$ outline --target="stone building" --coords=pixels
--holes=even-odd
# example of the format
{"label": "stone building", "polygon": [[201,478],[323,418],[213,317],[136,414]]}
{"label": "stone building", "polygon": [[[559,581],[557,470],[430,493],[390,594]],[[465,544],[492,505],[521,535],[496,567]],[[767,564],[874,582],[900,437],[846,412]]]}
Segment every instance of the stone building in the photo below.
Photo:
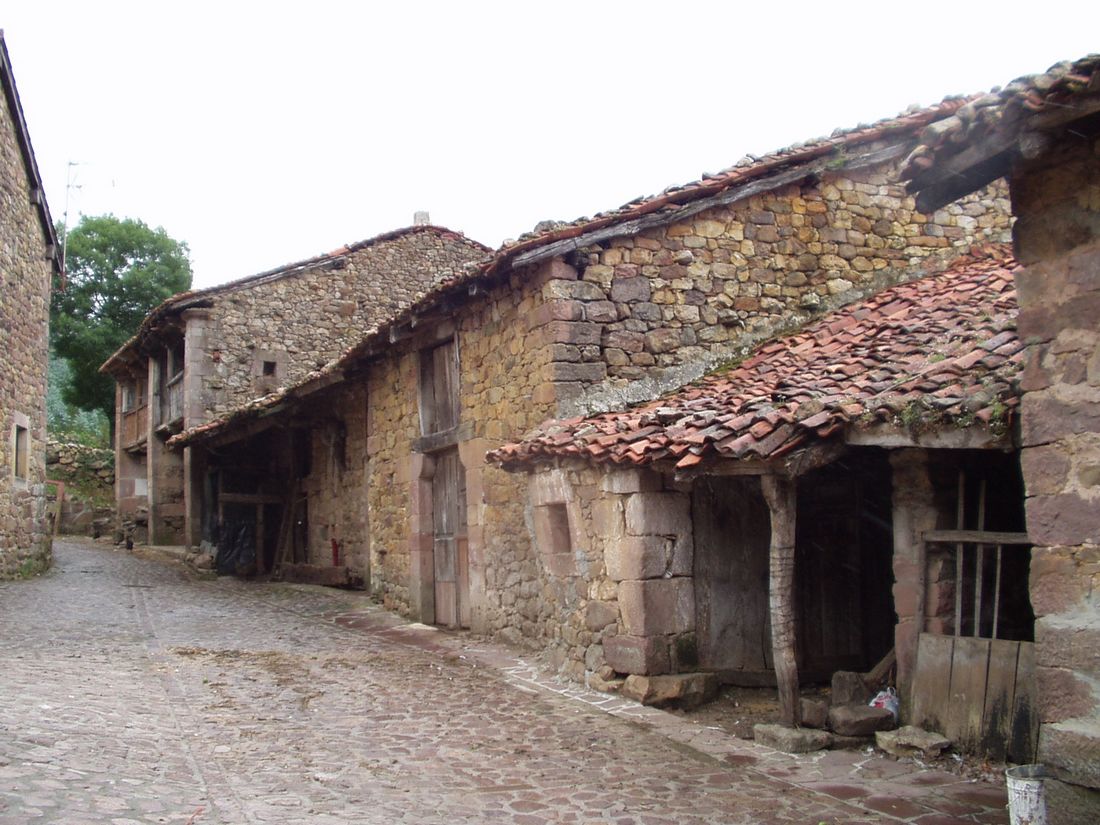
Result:
{"label": "stone building", "polygon": [[1020,302],[1019,333],[1027,345],[1027,364],[1022,379],[1022,461],[1028,531],[1036,546],[1031,561],[1029,586],[1036,617],[1036,639],[1041,721],[1038,757],[1074,792],[1059,802],[1058,821],[1100,821],[1100,473],[1100,194],[1100,56],[1093,55],[1075,62],[1056,65],[1045,74],[1018,79],[928,129],[903,170],[920,208],[928,213],[942,208],[1002,175],[1008,179],[1017,220],[1014,229],[1015,252],[1022,268],[1015,273]]}
{"label": "stone building", "polygon": [[0,579],[31,575],[49,566],[51,541],[45,506],[46,384],[48,353],[48,324],[52,276],[61,273],[59,250],[15,83],[3,35],[0,31],[0,83],[3,89],[3,102],[0,106],[0,287],[0,497]]}
{"label": "stone building", "polygon": [[[1028,547],[1013,430],[1023,347],[1016,335],[1015,265],[1005,247],[991,247],[957,259],[944,272],[893,287],[814,321],[795,334],[761,344],[748,358],[658,399],[622,410],[546,423],[522,441],[489,453],[505,469],[528,471],[534,545],[551,577],[573,583],[557,606],[563,657],[601,686],[619,686],[638,699],[681,698],[712,692],[714,682],[779,686],[787,723],[799,724],[799,684],[829,682],[835,671],[869,672],[883,659],[896,658],[898,687],[908,707],[920,632],[924,646],[958,642],[974,649],[983,676],[997,656],[1011,661],[1009,706],[971,731],[954,729],[926,683],[912,712],[947,728],[954,741],[1027,762],[1034,753],[1032,670],[1016,675],[1020,650],[1030,653],[1034,630],[1026,587]],[[981,721],[986,697],[955,691],[949,708],[965,719],[974,705]]]}
{"label": "stone building", "polygon": [[[561,536],[571,526],[550,498],[535,508],[517,477],[484,461],[485,453],[517,439],[544,421],[651,399],[751,350],[757,344],[825,312],[943,267],[975,241],[1007,237],[1010,220],[1007,200],[996,185],[929,218],[919,212],[896,181],[898,165],[928,124],[952,114],[964,101],[957,100],[744,162],[724,172],[571,224],[549,224],[505,247],[480,267],[439,284],[419,301],[374,329],[342,357],[295,386],[173,437],[167,444],[229,465],[265,455],[268,466],[244,494],[266,496],[272,508],[262,540],[251,540],[262,565],[306,564],[318,576],[367,580],[388,606],[427,622],[468,627],[557,652],[562,669],[578,679],[602,667],[600,634],[619,620],[610,611],[620,584],[585,568],[587,556],[542,551],[531,533]],[[600,492],[594,481],[576,488],[578,498],[596,499]]]}
{"label": "stone building", "polygon": [[[394,231],[322,255],[217,287],[175,295],[148,314],[136,334],[100,368],[116,378],[116,487],[119,516],[138,523],[147,522],[149,542],[162,545],[195,545],[212,540],[212,510],[203,510],[204,499],[251,512],[254,523],[257,503],[225,498],[242,482],[230,477],[214,477],[190,451],[167,449],[166,440],[175,433],[198,426],[286,386],[295,384],[340,354],[372,326],[415,301],[440,278],[453,276],[489,250],[455,232],[425,224]],[[249,460],[236,469],[237,475],[251,479],[257,462]]]}

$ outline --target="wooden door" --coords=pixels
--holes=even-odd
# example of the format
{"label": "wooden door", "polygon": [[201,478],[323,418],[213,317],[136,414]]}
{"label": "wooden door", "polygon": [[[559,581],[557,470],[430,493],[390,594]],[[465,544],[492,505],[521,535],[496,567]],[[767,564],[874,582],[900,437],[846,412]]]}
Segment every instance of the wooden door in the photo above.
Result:
{"label": "wooden door", "polygon": [[454,627],[465,627],[469,625],[469,587],[468,574],[465,477],[456,448],[437,454],[432,486],[433,515],[434,585],[435,616],[437,624]]}

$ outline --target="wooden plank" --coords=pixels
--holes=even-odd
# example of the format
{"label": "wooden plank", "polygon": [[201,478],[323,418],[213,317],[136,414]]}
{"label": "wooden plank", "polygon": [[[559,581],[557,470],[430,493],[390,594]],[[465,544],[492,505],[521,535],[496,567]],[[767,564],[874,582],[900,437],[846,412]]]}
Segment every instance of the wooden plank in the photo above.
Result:
{"label": "wooden plank", "polygon": [[[963,606],[964,556],[964,545],[960,540],[956,545],[955,565],[956,563],[955,591],[954,635],[960,638],[962,630]],[[960,469],[958,477],[957,508],[956,527],[960,530],[964,528],[965,508],[965,472]]]}
{"label": "wooden plank", "polygon": [[1006,759],[1013,711],[1019,642],[1000,640],[991,640],[989,662],[979,752],[1000,763]]}
{"label": "wooden plank", "polygon": [[284,502],[284,497],[279,495],[267,494],[222,493],[220,493],[218,497],[219,502],[230,504],[280,504]]}
{"label": "wooden plank", "polygon": [[922,532],[922,538],[927,542],[936,542],[953,544],[958,542],[969,543],[980,543],[992,545],[1000,544],[1005,545],[1031,545],[1031,541],[1027,533],[972,530],[963,530],[931,530]]}
{"label": "wooden plank", "polygon": [[1001,580],[1002,572],[1002,546],[998,544],[995,549],[995,568],[994,599],[991,638],[996,639],[998,634],[998,629],[1000,606]]}
{"label": "wooden plank", "polygon": [[975,752],[980,746],[990,651],[990,640],[971,637],[956,637],[952,660],[950,693],[946,716],[946,729],[942,732],[961,749]]}
{"label": "wooden plank", "polygon": [[1018,764],[1030,764],[1036,760],[1040,719],[1036,678],[1036,667],[1035,644],[1031,642],[1018,642],[1019,650],[1009,736],[1007,747],[1007,759]]}
{"label": "wooden plank", "polygon": [[930,730],[942,733],[946,730],[947,712],[950,699],[950,681],[955,638],[922,632],[919,636],[917,658],[911,691],[912,724]]}
{"label": "wooden plank", "polygon": [[[974,636],[981,636],[981,607],[982,585],[986,579],[986,545],[979,541],[975,550],[974,573]],[[986,530],[986,481],[983,477],[978,488],[978,530]]]}
{"label": "wooden plank", "polygon": [[884,657],[869,671],[862,676],[867,685],[872,687],[877,686],[882,683],[896,663],[896,648],[892,647]]}

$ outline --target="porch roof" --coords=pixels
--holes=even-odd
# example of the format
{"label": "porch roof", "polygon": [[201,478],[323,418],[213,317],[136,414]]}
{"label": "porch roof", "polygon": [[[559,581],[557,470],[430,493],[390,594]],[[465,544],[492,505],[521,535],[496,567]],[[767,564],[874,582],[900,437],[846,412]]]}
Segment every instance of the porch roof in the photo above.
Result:
{"label": "porch roof", "polygon": [[888,424],[912,430],[973,427],[1005,428],[1018,401],[1015,379],[1023,365],[1023,346],[1016,334],[1017,303],[1012,274],[1017,266],[1006,245],[981,248],[954,261],[944,272],[885,290],[872,298],[826,316],[794,335],[762,344],[747,359],[666,396],[629,409],[547,423],[523,440],[488,453],[488,460],[509,469],[560,458],[580,458],[595,462],[631,465],[670,462],[685,470],[711,458],[767,460],[780,457],[813,439],[826,439],[844,428]]}
{"label": "porch roof", "polygon": [[1046,137],[1100,111],[1100,54],[1092,54],[1077,60],[1057,63],[1044,73],[1020,77],[1005,86],[968,102],[951,115],[926,125],[920,137],[920,143],[907,158],[902,171],[902,179],[908,180],[908,191],[918,192],[917,207],[924,211],[931,211],[955,200],[1006,174],[1016,158],[1030,159],[1046,149]]}

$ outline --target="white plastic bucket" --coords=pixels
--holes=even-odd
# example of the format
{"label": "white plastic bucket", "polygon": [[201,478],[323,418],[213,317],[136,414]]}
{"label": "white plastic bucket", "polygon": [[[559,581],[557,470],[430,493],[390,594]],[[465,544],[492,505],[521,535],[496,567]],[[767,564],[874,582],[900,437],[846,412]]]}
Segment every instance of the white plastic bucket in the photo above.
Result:
{"label": "white plastic bucket", "polygon": [[1044,766],[1033,764],[1013,767],[1006,770],[1006,779],[1010,825],[1047,825],[1047,814],[1044,787],[1045,781],[1050,775]]}

